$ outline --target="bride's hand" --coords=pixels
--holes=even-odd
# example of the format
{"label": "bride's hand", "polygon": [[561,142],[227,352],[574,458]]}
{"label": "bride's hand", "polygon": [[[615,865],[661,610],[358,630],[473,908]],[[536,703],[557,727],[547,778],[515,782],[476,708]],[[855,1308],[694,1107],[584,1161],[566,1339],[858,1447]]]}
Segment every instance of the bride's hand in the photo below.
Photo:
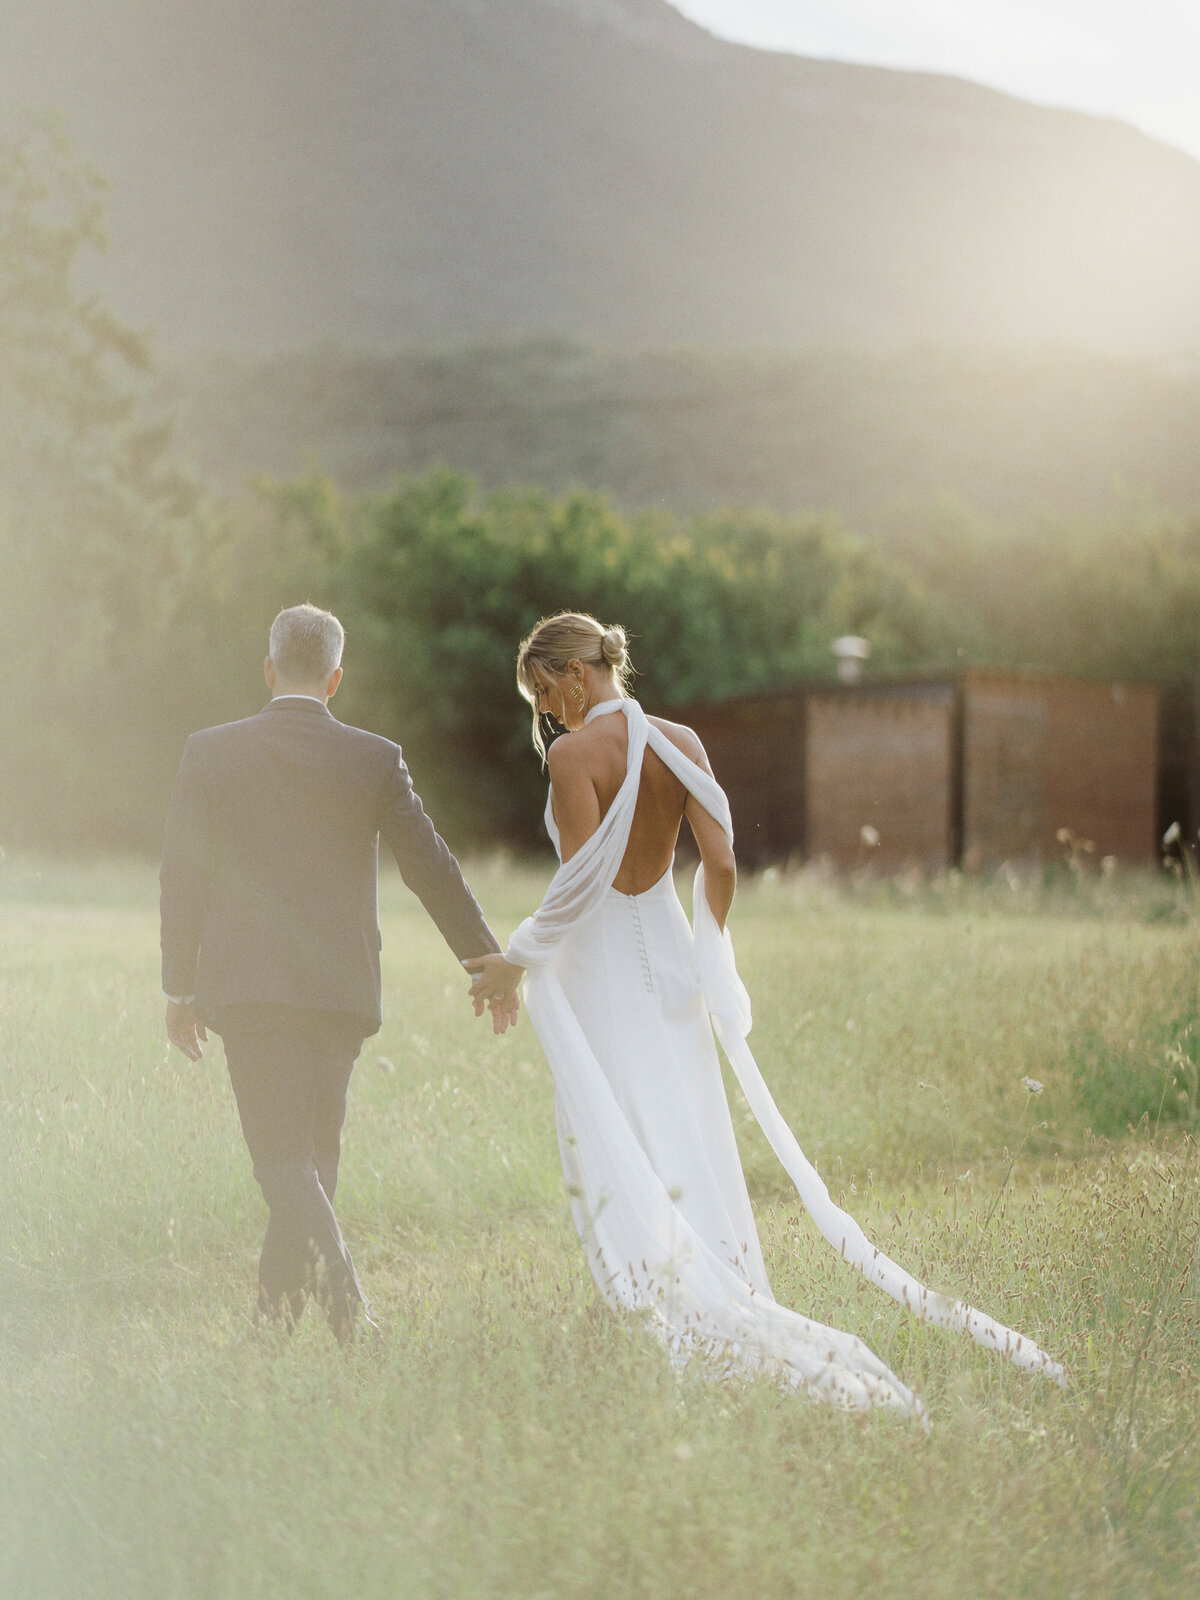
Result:
{"label": "bride's hand", "polygon": [[491,1011],[494,1032],[500,1034],[516,1022],[519,1009],[517,990],[524,973],[524,967],[510,963],[498,952],[481,957],[464,959],[462,964],[473,979],[469,993],[477,1017],[482,1015],[485,1007]]}

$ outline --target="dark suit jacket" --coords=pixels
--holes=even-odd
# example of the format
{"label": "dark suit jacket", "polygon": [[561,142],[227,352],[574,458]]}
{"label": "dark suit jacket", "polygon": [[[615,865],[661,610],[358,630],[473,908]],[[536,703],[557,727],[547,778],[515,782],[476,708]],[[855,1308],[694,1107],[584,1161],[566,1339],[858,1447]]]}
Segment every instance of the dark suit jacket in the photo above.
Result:
{"label": "dark suit jacket", "polygon": [[188,739],[170,800],[160,881],[163,989],[173,995],[195,994],[198,1013],[210,1019],[221,1006],[249,1002],[277,1002],[354,1013],[376,1031],[381,1019],[377,866],[380,835],[393,852],[405,882],[417,894],[457,957],[470,957],[499,948],[454,858],[424,812],[397,746],[384,738],[344,725],[317,701],[279,697],[252,718],[200,731]]}

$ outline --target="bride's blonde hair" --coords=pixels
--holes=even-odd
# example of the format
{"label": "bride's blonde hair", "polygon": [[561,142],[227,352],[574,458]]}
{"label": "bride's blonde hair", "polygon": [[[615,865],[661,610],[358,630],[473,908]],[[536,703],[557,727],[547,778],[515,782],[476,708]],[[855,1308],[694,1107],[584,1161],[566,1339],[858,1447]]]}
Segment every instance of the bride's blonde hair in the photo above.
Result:
{"label": "bride's blonde hair", "polygon": [[563,612],[541,620],[519,647],[517,662],[517,682],[521,693],[533,708],[533,743],[544,763],[546,752],[538,706],[539,690],[548,687],[551,679],[564,676],[569,662],[574,659],[610,674],[620,695],[627,696],[633,671],[628,654],[626,632],[620,625],[605,626],[587,613]]}

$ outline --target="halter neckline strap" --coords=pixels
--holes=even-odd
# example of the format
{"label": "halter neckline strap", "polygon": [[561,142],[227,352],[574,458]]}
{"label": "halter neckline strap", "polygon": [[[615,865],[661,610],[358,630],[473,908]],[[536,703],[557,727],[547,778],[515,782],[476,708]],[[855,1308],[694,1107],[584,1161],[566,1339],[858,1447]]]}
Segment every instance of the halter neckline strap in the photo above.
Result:
{"label": "halter neckline strap", "polygon": [[600,716],[623,710],[634,703],[630,699],[624,697],[615,699],[603,701],[592,707],[587,713],[584,719],[585,725]]}

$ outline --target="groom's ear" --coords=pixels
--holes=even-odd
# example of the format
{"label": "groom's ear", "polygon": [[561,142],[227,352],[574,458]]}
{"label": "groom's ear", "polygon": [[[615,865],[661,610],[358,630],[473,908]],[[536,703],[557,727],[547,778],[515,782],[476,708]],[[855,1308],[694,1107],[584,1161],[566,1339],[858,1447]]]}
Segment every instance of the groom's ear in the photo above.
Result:
{"label": "groom's ear", "polygon": [[343,670],[340,666],[335,669],[327,683],[325,693],[327,698],[331,698],[336,692],[342,678]]}
{"label": "groom's ear", "polygon": [[269,655],[264,662],[264,676],[268,688],[273,689],[276,682],[276,670],[273,662]]}

